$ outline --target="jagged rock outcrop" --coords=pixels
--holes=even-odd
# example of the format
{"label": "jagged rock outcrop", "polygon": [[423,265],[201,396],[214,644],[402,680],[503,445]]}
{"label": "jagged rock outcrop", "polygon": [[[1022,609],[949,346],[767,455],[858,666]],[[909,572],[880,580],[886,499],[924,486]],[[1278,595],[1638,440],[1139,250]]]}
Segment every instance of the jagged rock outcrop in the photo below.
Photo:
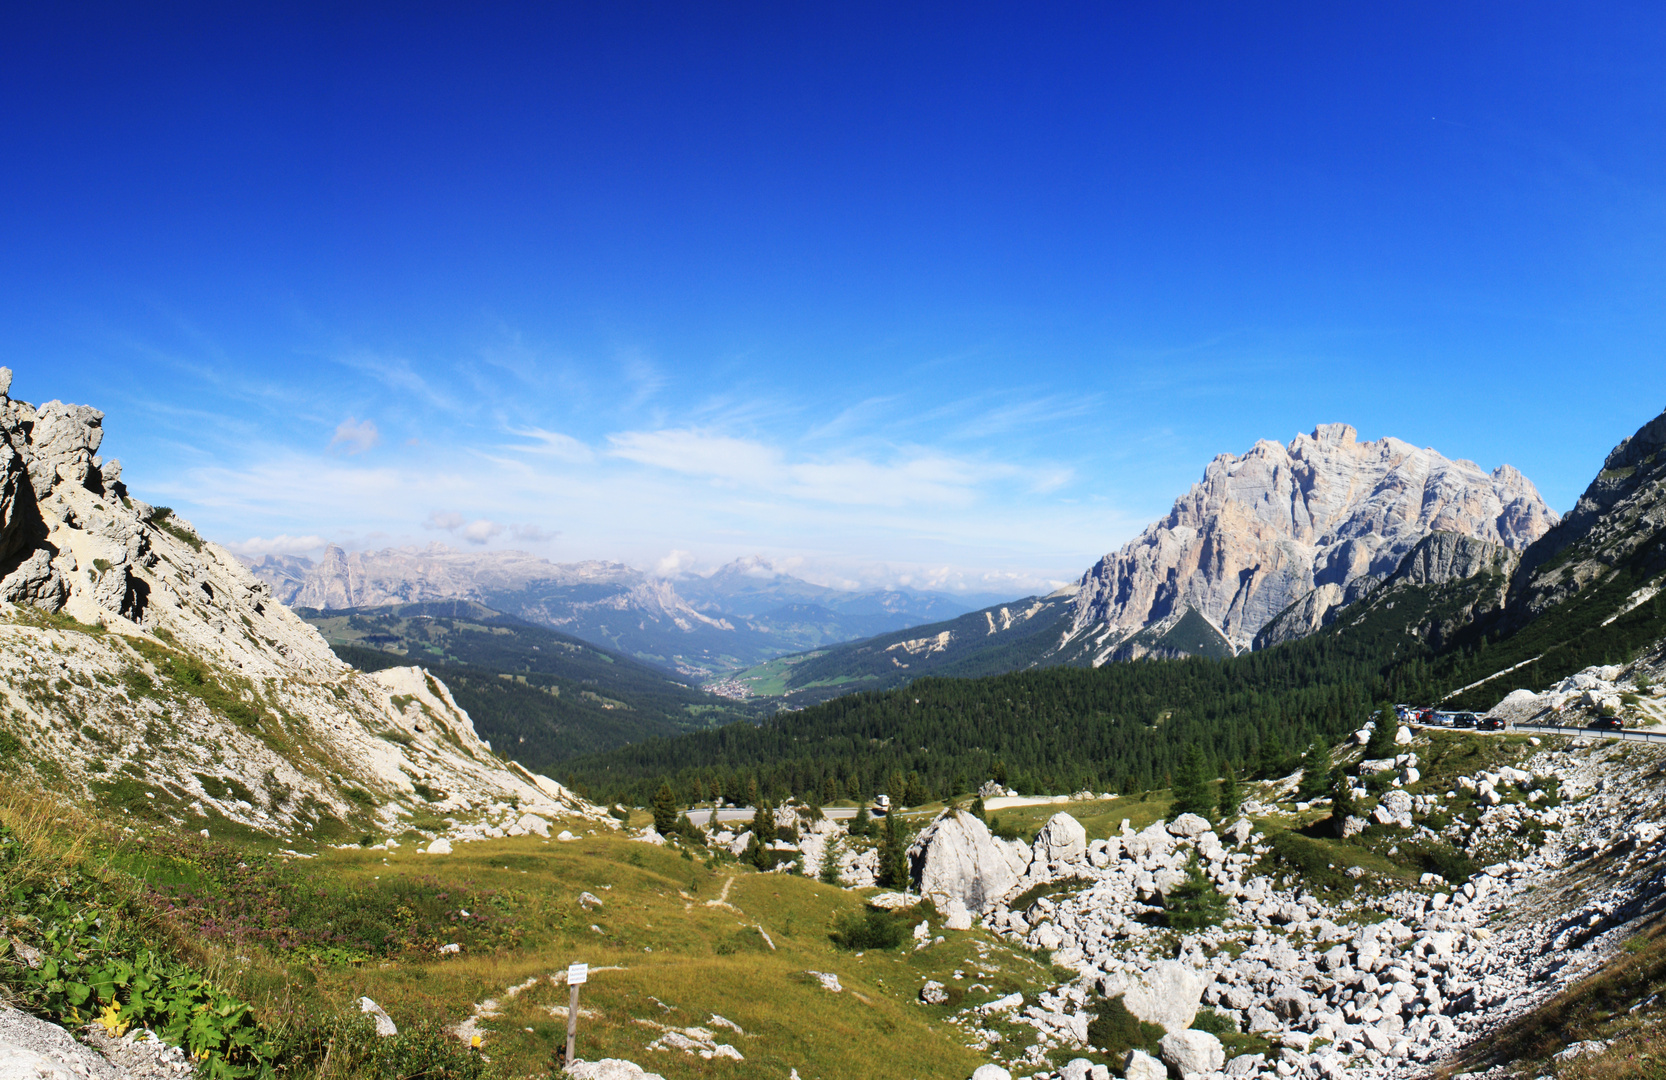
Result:
{"label": "jagged rock outcrop", "polygon": [[9,398],[10,372],[0,368],[0,680],[7,702],[0,729],[19,748],[6,765],[32,768],[58,790],[143,788],[141,806],[182,822],[226,819],[271,832],[341,828],[349,821],[398,832],[402,815],[518,804],[522,811],[600,814],[554,784],[496,759],[442,682],[417,667],[362,674],[340,661],[317,632],[285,607],[232,554],[200,537],[187,521],[133,498],[120,481],[120,464],[100,458],[103,414],[92,408],[52,402],[37,407]]}
{"label": "jagged rock outcrop", "polygon": [[1088,571],[1081,580],[1069,641],[1091,641],[1090,658],[1097,664],[1114,657],[1125,642],[1152,624],[1190,608],[1216,628],[1237,649],[1250,648],[1258,631],[1300,598],[1327,585],[1346,591],[1361,579],[1387,577],[1419,541],[1434,531],[1452,532],[1520,551],[1558,521],[1528,480],[1507,464],[1492,471],[1390,438],[1362,443],[1348,424],[1326,424],[1284,446],[1265,439],[1244,456],[1222,455],[1208,465],[1203,480],[1177,501],[1169,514]]}
{"label": "jagged rock outcrop", "polygon": [[[1306,594],[1266,625],[1256,636],[1253,648],[1260,649],[1303,637],[1331,624],[1346,611],[1353,617],[1367,608],[1393,604],[1400,589],[1442,586],[1484,577],[1495,587],[1470,589],[1457,604],[1448,604],[1437,614],[1405,629],[1434,644],[1445,640],[1453,630],[1472,621],[1478,614],[1498,610],[1505,601],[1507,584],[1522,555],[1503,544],[1445,531],[1435,532],[1419,541],[1385,580],[1362,576],[1346,588],[1325,584]],[[1356,601],[1369,596],[1368,602],[1360,608],[1353,607]]]}
{"label": "jagged rock outcrop", "polygon": [[1524,554],[1511,591],[1510,608],[1522,622],[1558,604],[1622,564],[1638,562],[1632,569],[1643,577],[1666,569],[1666,551],[1661,538],[1666,532],[1666,415],[1665,411],[1614,448],[1572,512]]}

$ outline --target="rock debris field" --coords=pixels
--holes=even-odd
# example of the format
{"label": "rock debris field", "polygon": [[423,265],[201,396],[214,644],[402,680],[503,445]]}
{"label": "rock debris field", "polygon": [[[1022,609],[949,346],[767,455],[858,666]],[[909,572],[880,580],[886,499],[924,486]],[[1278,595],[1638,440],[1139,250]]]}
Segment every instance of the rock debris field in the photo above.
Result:
{"label": "rock debris field", "polygon": [[[1563,750],[1539,749],[1520,764],[1458,778],[1481,812],[1473,827],[1454,822],[1438,834],[1426,824],[1442,797],[1385,792],[1374,819],[1404,831],[1407,840],[1442,838],[1478,856],[1502,838],[1526,834],[1543,840],[1519,857],[1489,865],[1458,889],[1430,873],[1415,887],[1335,902],[1250,871],[1271,848],[1246,819],[1218,832],[1193,814],[1092,843],[1070,814],[1055,814],[1031,848],[996,838],[972,815],[946,813],[921,834],[912,854],[923,893],[944,909],[965,905],[986,927],[1077,972],[1078,978],[1032,1000],[1014,995],[961,1011],[950,1021],[997,1060],[979,1071],[978,1080],[1012,1075],[1083,1080],[1111,1073],[1082,1059],[1055,1073],[1048,1057],[1086,1044],[1095,996],[1121,996],[1130,1013],[1165,1030],[1161,1062],[1135,1050],[1121,1066],[1127,1077],[1409,1077],[1430,1075],[1432,1067],[1546,1000],[1609,958],[1662,901],[1662,753],[1652,747],[1575,745]],[[1228,901],[1224,925],[1181,935],[1151,923],[1193,856]],[[1267,1040],[1274,1052],[1227,1058],[1217,1036],[1191,1028],[1205,1006]],[[1014,911],[1004,900],[1046,881],[1079,884]],[[1020,1048],[987,1024],[992,1016],[1035,1028],[1035,1040]]]}

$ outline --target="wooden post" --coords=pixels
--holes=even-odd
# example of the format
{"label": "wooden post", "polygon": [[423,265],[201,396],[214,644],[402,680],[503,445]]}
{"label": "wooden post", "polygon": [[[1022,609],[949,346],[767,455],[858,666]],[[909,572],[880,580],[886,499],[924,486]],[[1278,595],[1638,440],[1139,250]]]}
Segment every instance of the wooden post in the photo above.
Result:
{"label": "wooden post", "polygon": [[566,1063],[570,1066],[575,1060],[576,1042],[579,1008],[579,986],[588,980],[588,967],[587,963],[573,963],[568,968],[568,981],[570,993],[567,1028]]}

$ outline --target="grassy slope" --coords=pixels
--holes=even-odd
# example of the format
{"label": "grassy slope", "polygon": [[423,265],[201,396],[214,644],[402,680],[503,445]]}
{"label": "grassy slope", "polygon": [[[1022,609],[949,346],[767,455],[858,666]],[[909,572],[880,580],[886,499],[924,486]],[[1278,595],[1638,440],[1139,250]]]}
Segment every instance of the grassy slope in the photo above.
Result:
{"label": "grassy slope", "polygon": [[[142,823],[130,835],[95,820],[20,816],[16,801],[0,808],[0,819],[62,849],[78,841],[77,856],[102,874],[114,893],[148,898],[150,934],[246,1001],[273,1030],[293,1032],[347,1011],[361,994],[382,1004],[401,1027],[467,1020],[475,1003],[498,1000],[502,1015],[479,1021],[488,1055],[504,1076],[544,1075],[565,1034],[565,990],[548,979],[576,960],[590,963],[595,973],[583,992],[580,1057],[626,1057],[668,1077],[780,1078],[796,1067],[802,1078],[966,1076],[986,1058],[959,1044],[955,1028],[939,1022],[953,1010],[919,1004],[916,994],[928,977],[962,988],[975,978],[989,986],[962,1002],[969,1005],[1015,991],[1032,994],[1056,981],[1046,965],[977,929],[921,951],[846,953],[834,948],[827,934],[836,913],[861,907],[861,895],[797,876],[759,874],[725,861],[709,867],[579,820],[560,823],[581,834],[573,843],[522,837],[459,845],[452,856],[422,856],[411,843],[395,851],[320,848],[313,859],[272,862],[272,845],[241,841],[229,847]],[[645,1049],[659,1033],[643,1021],[678,1027],[705,1026],[746,1056],[742,1063]],[[157,915],[162,891],[201,905],[189,918]],[[239,939],[193,926],[224,927],[235,907],[252,935]],[[846,989],[832,995],[804,972],[836,972]],[[394,939],[381,948],[366,947],[366,927],[394,928]],[[276,902],[237,906],[233,894],[264,891]],[[462,956],[440,956],[435,947],[450,940],[466,943]],[[714,1012],[742,1026],[745,1036],[710,1024]],[[589,912],[577,902],[586,889],[605,901]],[[515,996],[505,991],[530,979],[538,982]]]}

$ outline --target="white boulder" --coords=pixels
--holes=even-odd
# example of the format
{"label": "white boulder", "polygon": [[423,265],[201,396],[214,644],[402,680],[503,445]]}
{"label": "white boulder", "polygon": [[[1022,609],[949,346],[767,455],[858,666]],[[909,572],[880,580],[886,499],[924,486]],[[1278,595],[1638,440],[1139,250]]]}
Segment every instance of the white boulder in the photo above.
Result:
{"label": "white boulder", "polygon": [[1175,836],[1195,839],[1203,834],[1211,831],[1210,823],[1204,818],[1198,815],[1184,812],[1168,825],[1168,831]]}
{"label": "white boulder", "polygon": [[360,1012],[372,1017],[374,1022],[376,1035],[380,1037],[389,1037],[397,1035],[397,1027],[382,1007],[372,999],[368,997],[360,997],[357,1002]]}
{"label": "white boulder", "polygon": [[1078,861],[1085,857],[1087,849],[1087,836],[1085,828],[1070,814],[1061,812],[1054,815],[1038,833],[1033,849],[1035,859],[1045,863]]}
{"label": "white boulder", "polygon": [[641,1067],[630,1061],[621,1059],[604,1059],[595,1062],[575,1061],[567,1065],[563,1071],[563,1075],[580,1080],[665,1080],[660,1074],[647,1072]]}
{"label": "white boulder", "polygon": [[[1125,1007],[1139,1020],[1159,1025],[1169,1032],[1179,1032],[1189,1028],[1196,1016],[1206,984],[1189,966],[1169,959],[1153,965],[1140,975],[1139,980],[1121,990]],[[1107,996],[1113,996],[1118,991],[1111,989]]]}
{"label": "white boulder", "polygon": [[972,915],[983,915],[1013,890],[1025,869],[1007,846],[994,838],[983,821],[968,813],[950,810],[943,813],[920,833],[909,849],[910,871],[922,897],[930,898],[943,911],[956,899]]}
{"label": "white boulder", "polygon": [[1164,1064],[1139,1049],[1129,1050],[1124,1062],[1124,1077],[1128,1080],[1167,1080],[1168,1074]]}
{"label": "white boulder", "polygon": [[1196,1030],[1183,1030],[1165,1035],[1159,1043],[1161,1056],[1179,1075],[1206,1074],[1219,1070],[1224,1066],[1225,1056],[1222,1044],[1214,1034]]}

